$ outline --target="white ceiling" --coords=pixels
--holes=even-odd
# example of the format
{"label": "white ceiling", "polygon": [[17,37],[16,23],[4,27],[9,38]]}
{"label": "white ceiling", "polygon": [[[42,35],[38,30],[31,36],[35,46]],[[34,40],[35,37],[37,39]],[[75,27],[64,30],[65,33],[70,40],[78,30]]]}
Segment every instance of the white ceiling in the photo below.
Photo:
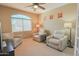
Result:
{"label": "white ceiling", "polygon": [[39,9],[39,8],[35,11],[31,8],[33,7],[25,7],[31,5],[33,3],[0,3],[0,5],[2,5],[10,7],[15,8],[26,11],[38,14],[48,11],[52,9],[54,9],[62,6],[68,3],[49,3],[44,4],[40,5],[45,7],[45,10]]}

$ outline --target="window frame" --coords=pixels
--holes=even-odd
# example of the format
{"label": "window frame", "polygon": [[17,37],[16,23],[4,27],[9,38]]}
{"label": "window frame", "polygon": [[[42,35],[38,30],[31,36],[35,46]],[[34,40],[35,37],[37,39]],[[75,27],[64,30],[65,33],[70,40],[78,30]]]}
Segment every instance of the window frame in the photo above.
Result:
{"label": "window frame", "polygon": [[[17,19],[21,19],[22,21],[22,31],[13,31],[13,28],[11,26],[12,29],[12,32],[23,32],[28,31],[32,31],[32,20],[31,22],[32,18],[26,15],[20,14],[13,14],[15,15],[11,15],[11,25],[12,26],[13,26],[12,23],[12,18]],[[24,30],[24,25],[23,20],[29,20],[30,22],[30,27],[31,25],[30,30]],[[22,16],[20,15],[30,18],[28,19],[15,17],[12,17],[12,16],[16,16],[18,15]]]}

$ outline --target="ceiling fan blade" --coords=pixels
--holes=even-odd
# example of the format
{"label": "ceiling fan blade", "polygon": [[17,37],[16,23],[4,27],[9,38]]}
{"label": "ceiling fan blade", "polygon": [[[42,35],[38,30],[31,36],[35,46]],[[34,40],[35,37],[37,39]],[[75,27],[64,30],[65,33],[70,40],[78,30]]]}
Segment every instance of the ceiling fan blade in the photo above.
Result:
{"label": "ceiling fan blade", "polygon": [[28,5],[30,6],[26,6],[26,7],[30,7],[34,5]]}
{"label": "ceiling fan blade", "polygon": [[39,3],[39,5],[42,5],[47,3]]}
{"label": "ceiling fan blade", "polygon": [[41,6],[37,6],[40,8],[44,10],[45,10],[45,8]]}

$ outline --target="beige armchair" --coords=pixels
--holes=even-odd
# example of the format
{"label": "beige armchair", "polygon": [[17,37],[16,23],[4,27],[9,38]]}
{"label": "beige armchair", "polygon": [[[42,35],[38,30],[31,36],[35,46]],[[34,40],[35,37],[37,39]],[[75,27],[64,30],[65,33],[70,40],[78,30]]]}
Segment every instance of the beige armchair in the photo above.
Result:
{"label": "beige armchair", "polygon": [[42,28],[40,28],[39,32],[33,34],[33,39],[36,41],[41,42],[46,40],[46,34],[44,29]]}
{"label": "beige armchair", "polygon": [[56,30],[58,31],[55,31],[53,35],[47,37],[46,41],[47,45],[51,47],[59,50],[62,51],[67,47],[67,43],[68,39],[67,40],[67,35],[65,35],[65,32],[61,30]]}

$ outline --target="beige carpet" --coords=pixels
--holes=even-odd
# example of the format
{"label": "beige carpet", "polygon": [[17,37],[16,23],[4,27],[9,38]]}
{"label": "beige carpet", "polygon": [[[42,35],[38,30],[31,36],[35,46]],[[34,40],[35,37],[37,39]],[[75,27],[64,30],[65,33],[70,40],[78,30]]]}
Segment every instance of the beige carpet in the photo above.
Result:
{"label": "beige carpet", "polygon": [[[45,43],[40,43],[35,41],[31,38],[26,38],[28,39],[23,39],[23,40],[22,44],[18,46],[15,50],[15,56],[61,56],[74,55],[72,53],[68,54],[67,55],[67,50],[63,50],[65,51],[61,52],[52,48],[48,47]],[[69,48],[68,50],[69,51]],[[63,54],[63,52],[64,52],[64,53]],[[65,52],[66,52],[66,53],[65,54]],[[68,53],[69,53],[69,52],[68,52]]]}
{"label": "beige carpet", "polygon": [[74,48],[70,48],[68,47],[62,52],[68,55],[73,56],[74,54]]}

